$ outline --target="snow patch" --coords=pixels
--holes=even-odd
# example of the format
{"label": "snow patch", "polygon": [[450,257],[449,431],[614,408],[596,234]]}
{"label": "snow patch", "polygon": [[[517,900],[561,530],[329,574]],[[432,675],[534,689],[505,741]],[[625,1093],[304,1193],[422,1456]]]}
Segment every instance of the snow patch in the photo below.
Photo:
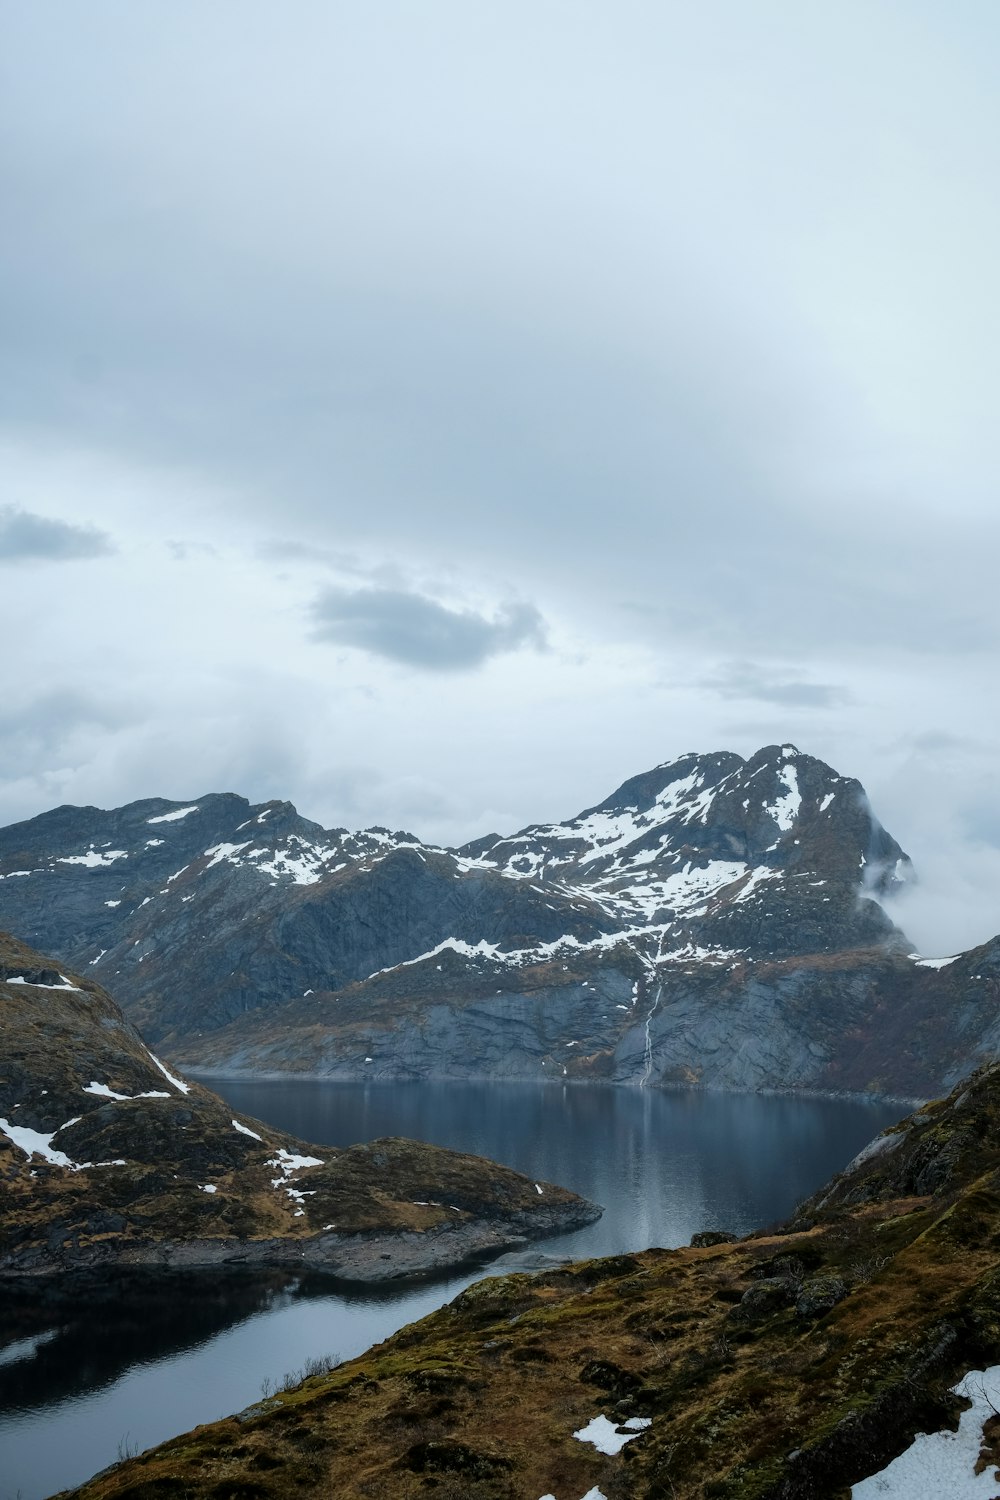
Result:
{"label": "snow patch", "polygon": [[305,1210],[301,1207],[306,1196],[313,1193],[297,1189],[294,1185],[293,1175],[304,1168],[323,1165],[322,1159],[290,1153],[285,1148],[278,1148],[276,1156],[268,1160],[266,1165],[276,1167],[281,1175],[272,1180],[272,1186],[277,1189],[283,1189],[289,1198],[299,1206],[294,1216],[302,1216]]}
{"label": "snow patch", "polygon": [[594,1418],[583,1428],[573,1433],[573,1437],[581,1441],[590,1443],[600,1452],[609,1456],[617,1455],[627,1443],[641,1435],[642,1431],[649,1427],[652,1419],[648,1418],[635,1417],[617,1425],[602,1414]]}
{"label": "snow patch", "polygon": [[147,819],[147,824],[154,825],[174,822],[183,819],[199,810],[198,805],[190,805],[165,814]]}
{"label": "snow patch", "polygon": [[144,1048],[156,1066],[172,1085],[185,1094],[190,1093],[190,1085],[180,1079],[170,1072],[160,1060],[147,1048]]}
{"label": "snow patch", "polygon": [[317,883],[325,873],[330,851],[308,843],[297,835],[290,835],[283,851],[275,850],[270,860],[264,857],[270,852],[266,849],[254,850],[246,858],[255,860],[260,871],[275,878],[282,876],[291,877],[295,884],[306,885]]}
{"label": "snow patch", "polygon": [[779,773],[779,778],[786,788],[785,793],[776,800],[772,808],[772,815],[780,830],[785,833],[792,828],[801,805],[801,794],[799,789],[796,769],[793,765],[784,764]]}
{"label": "snow patch", "polygon": [[88,1094],[117,1101],[130,1101],[134,1099],[159,1098],[171,1098],[170,1094],[164,1091],[148,1091],[132,1096],[115,1092],[107,1085],[92,1080],[89,1084],[83,1087],[82,1091]]}
{"label": "snow patch", "polygon": [[[76,1170],[81,1169],[64,1153],[54,1148],[51,1144],[54,1138],[64,1126],[46,1134],[24,1127],[13,1126],[6,1119],[0,1118],[0,1129],[29,1159],[34,1155],[39,1155],[50,1164]],[[77,1117],[65,1124],[76,1123]]]}
{"label": "snow patch", "polygon": [[124,1158],[111,1161],[77,1163],[51,1145],[53,1138],[63,1130],[78,1122],[81,1117],[72,1118],[47,1135],[24,1127],[14,1126],[0,1117],[0,1130],[30,1159],[37,1154],[50,1164],[74,1171],[86,1170],[96,1167],[126,1165]]}
{"label": "snow patch", "polygon": [[237,856],[248,847],[251,841],[250,840],[237,844],[223,842],[204,850],[204,855],[209,857],[209,864],[204,868],[209,869],[225,861],[235,865],[240,862]]}
{"label": "snow patch", "polygon": [[118,1093],[105,1084],[93,1080],[84,1086],[82,1091],[88,1094],[114,1100],[123,1101],[132,1097],[125,1094]]}
{"label": "snow patch", "polygon": [[[606,1498],[601,1490],[597,1486],[593,1486],[580,1500],[606,1500]],[[556,1500],[556,1497],[550,1493],[541,1497],[540,1500]]]}
{"label": "snow patch", "polygon": [[748,879],[734,899],[741,903],[749,899],[760,885],[766,882],[780,879],[780,871],[762,866],[758,866],[750,871]]}
{"label": "snow patch", "polygon": [[323,1159],[291,1153],[284,1148],[278,1148],[276,1157],[267,1161],[266,1165],[272,1165],[279,1169],[285,1177],[304,1168],[323,1165]]}
{"label": "snow patch", "polygon": [[40,982],[33,982],[23,977],[18,976],[9,978],[5,982],[11,985],[26,985],[33,988],[74,992],[79,992],[79,987],[71,984],[66,977],[60,974],[60,984],[47,984]]}
{"label": "snow patch", "polygon": [[954,1389],[954,1393],[970,1400],[972,1404],[960,1417],[958,1430],[918,1434],[909,1448],[882,1470],[855,1485],[851,1492],[852,1500],[942,1500],[990,1500],[997,1492],[996,1464],[989,1462],[981,1474],[974,1473],[983,1437],[983,1427],[1000,1405],[1000,1365],[985,1370],[970,1371]]}
{"label": "snow patch", "polygon": [[82,855],[63,857],[58,857],[55,862],[94,868],[105,867],[122,858],[128,858],[128,852],[123,850],[96,851],[92,848]]}
{"label": "snow patch", "polygon": [[511,955],[505,954],[496,945],[488,943],[484,938],[474,946],[461,939],[450,937],[444,940],[435,947],[399,964],[381,969],[368,976],[371,979],[404,967],[412,966],[424,962],[450,950],[461,956],[488,958],[505,962]]}
{"label": "snow patch", "polygon": [[741,957],[741,950],[709,949],[690,942],[680,948],[657,954],[657,962],[680,962],[721,963],[736,960]]}
{"label": "snow patch", "polygon": [[234,1119],[231,1122],[234,1128],[240,1133],[256,1140],[262,1143],[262,1138],[255,1132]]}

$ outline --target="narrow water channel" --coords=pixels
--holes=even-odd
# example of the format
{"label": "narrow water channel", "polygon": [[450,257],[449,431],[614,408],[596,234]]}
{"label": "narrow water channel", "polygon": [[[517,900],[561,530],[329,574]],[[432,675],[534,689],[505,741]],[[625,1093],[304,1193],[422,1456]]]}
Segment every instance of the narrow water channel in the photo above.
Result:
{"label": "narrow water channel", "polygon": [[[905,1111],[898,1106],[853,1101],[601,1088],[478,1084],[349,1085],[307,1081],[211,1080],[243,1118],[256,1116],[318,1144],[341,1145],[388,1135],[405,1135],[495,1158],[536,1178],[559,1182],[604,1205],[604,1217],[594,1225],[505,1256],[490,1269],[526,1269],[556,1257],[604,1255],[654,1245],[675,1246],[706,1226],[744,1232],[779,1219],[842,1166],[878,1131]],[[280,1381],[316,1356],[352,1357],[455,1296],[483,1268],[468,1268],[445,1278],[372,1291],[288,1273],[92,1277],[5,1292],[0,1314],[0,1500],[42,1500],[132,1452],[258,1401],[265,1381]]]}

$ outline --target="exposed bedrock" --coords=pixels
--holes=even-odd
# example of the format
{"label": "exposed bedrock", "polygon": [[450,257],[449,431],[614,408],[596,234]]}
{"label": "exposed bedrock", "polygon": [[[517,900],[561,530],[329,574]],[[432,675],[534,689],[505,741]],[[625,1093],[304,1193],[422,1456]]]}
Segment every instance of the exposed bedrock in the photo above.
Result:
{"label": "exposed bedrock", "polygon": [[113,987],[132,1020],[168,1057],[207,1071],[309,1072],[337,1078],[469,1077],[586,1079],[628,1084],[857,1090],[921,1098],[935,1093],[996,1046],[1000,991],[991,944],[953,961],[918,959],[881,904],[914,877],[908,858],[873,815],[861,785],[792,746],[769,746],[746,760],[726,752],[684,756],[630,779],[602,802],[566,821],[442,850],[401,831],[322,829],[279,801],[256,807],[229,793],[178,804],[152,799],[115,810],[62,808],[0,832],[0,916],[16,934]]}

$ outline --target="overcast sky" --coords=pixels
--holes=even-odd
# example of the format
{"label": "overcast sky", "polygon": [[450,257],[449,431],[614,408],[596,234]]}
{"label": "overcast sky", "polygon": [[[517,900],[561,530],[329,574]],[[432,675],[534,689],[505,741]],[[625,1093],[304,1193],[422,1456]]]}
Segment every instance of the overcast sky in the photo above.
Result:
{"label": "overcast sky", "polygon": [[143,0],[1,0],[0,606],[5,618],[0,734],[0,823],[68,802],[113,806],[144,795],[189,799],[212,789],[288,799],[326,825],[390,824],[445,843],[573,814],[640,770],[684,752],[792,741],[866,783],[879,817],[916,859],[924,885],[902,921],[925,951],[950,951],[1000,932],[1000,708],[997,701],[1000,413],[1000,8],[993,1],[789,0],[351,0]]}

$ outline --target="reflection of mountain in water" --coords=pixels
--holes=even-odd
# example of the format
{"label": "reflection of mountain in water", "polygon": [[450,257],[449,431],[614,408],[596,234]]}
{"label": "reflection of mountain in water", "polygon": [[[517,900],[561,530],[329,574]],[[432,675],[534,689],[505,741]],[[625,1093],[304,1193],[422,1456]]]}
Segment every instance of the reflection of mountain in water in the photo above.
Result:
{"label": "reflection of mountain in water", "polygon": [[236,1323],[304,1293],[289,1272],[180,1274],[119,1271],[113,1274],[85,1273],[60,1277],[57,1284],[41,1278],[7,1281],[0,1310],[0,1350],[24,1341],[26,1357],[0,1365],[0,1408],[28,1410],[93,1391],[111,1383],[129,1369],[202,1344]]}
{"label": "reflection of mountain in water", "polygon": [[0,1316],[0,1412],[39,1410],[69,1398],[84,1397],[109,1386],[126,1372],[199,1347],[242,1322],[299,1302],[334,1298],[360,1306],[383,1307],[408,1298],[417,1289],[456,1282],[455,1268],[384,1285],[352,1284],[324,1274],[237,1268],[217,1271],[169,1272],[122,1268],[112,1272],[74,1272],[55,1281],[11,1279],[5,1286]]}
{"label": "reflection of mountain in water", "polygon": [[315,1141],[337,1146],[356,1140],[398,1134],[487,1155],[533,1177],[563,1183],[606,1208],[600,1223],[546,1242],[545,1254],[600,1255],[657,1244],[677,1246],[708,1225],[743,1232],[781,1218],[900,1112],[897,1106],[827,1099],[612,1088],[460,1084],[332,1085],[322,1081],[238,1080],[215,1080],[215,1086],[234,1106]]}

